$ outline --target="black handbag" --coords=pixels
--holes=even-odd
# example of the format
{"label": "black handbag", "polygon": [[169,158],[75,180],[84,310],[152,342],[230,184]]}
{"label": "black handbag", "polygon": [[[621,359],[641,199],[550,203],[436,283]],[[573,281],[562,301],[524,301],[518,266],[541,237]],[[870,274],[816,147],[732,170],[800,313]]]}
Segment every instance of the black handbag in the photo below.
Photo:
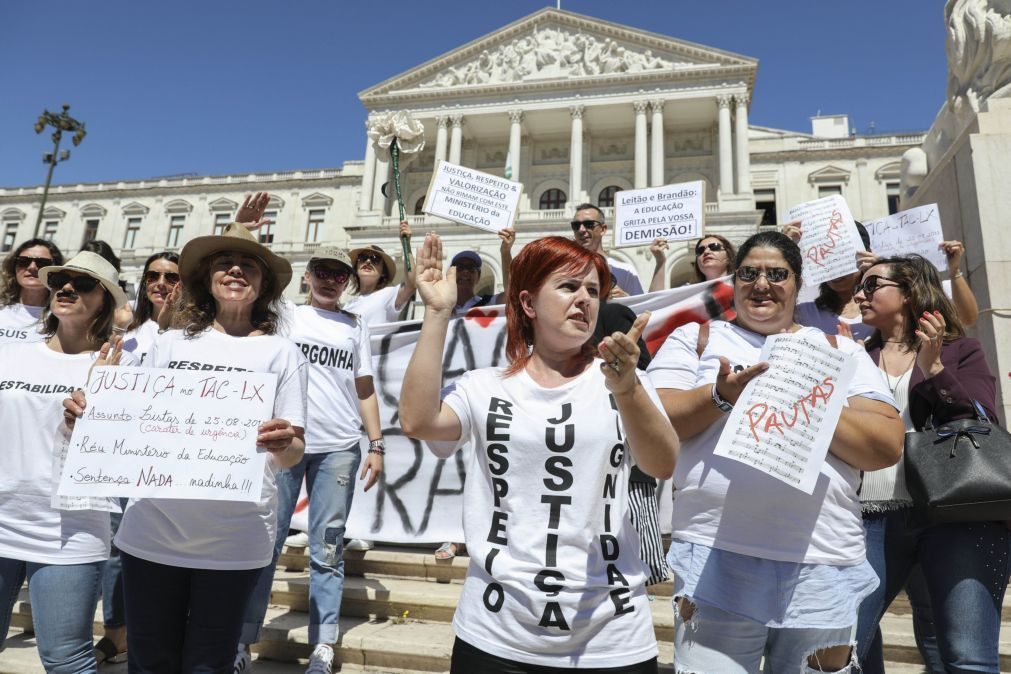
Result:
{"label": "black handbag", "polygon": [[907,488],[916,506],[924,509],[933,523],[1011,520],[1011,433],[991,422],[980,404],[973,400],[977,418],[949,422],[934,429],[929,418],[923,431],[907,433],[905,437],[904,466]]}

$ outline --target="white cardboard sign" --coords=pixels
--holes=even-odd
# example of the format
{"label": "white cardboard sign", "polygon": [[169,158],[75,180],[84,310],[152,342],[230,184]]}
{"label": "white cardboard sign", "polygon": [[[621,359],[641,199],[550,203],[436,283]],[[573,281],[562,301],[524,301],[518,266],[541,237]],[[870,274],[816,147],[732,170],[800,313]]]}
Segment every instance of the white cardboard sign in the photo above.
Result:
{"label": "white cardboard sign", "polygon": [[871,248],[875,255],[880,258],[902,255],[919,254],[935,265],[939,271],[947,271],[947,256],[938,246],[943,240],[943,232],[937,204],[928,204],[864,223],[871,240]]}
{"label": "white cardboard sign", "polygon": [[77,420],[71,437],[57,493],[61,496],[100,496],[199,499],[254,502],[260,499],[266,453],[256,446],[259,425],[272,417],[276,380],[276,374],[234,371],[212,372],[132,367],[95,367],[86,388],[87,406],[83,417]]}
{"label": "white cardboard sign", "polygon": [[833,195],[791,207],[788,213],[788,220],[800,219],[802,235],[799,244],[803,259],[803,281],[806,288],[816,290],[819,284],[838,278],[857,271],[856,251],[865,250],[846,201],[839,195]]}
{"label": "white cardboard sign", "polygon": [[704,220],[705,183],[700,181],[650,188],[620,191],[615,194],[614,247],[624,247],[648,245],[658,238],[669,241],[694,239],[701,236]]}
{"label": "white cardboard sign", "polygon": [[497,232],[513,224],[521,190],[521,184],[496,176],[440,160],[434,172],[425,201],[426,213],[486,231]]}

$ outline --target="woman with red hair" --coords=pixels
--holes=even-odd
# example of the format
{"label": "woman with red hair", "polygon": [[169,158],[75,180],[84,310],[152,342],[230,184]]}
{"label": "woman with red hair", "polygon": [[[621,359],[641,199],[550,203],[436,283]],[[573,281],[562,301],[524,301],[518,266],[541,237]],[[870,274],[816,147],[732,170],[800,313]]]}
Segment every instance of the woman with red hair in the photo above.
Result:
{"label": "woman with red hair", "polygon": [[417,257],[417,286],[426,309],[417,345],[403,381],[399,419],[406,436],[430,441],[433,452],[443,457],[470,442],[465,490],[464,529],[472,559],[453,623],[456,636],[451,671],[493,674],[582,670],[639,674],[657,671],[657,649],[644,582],[648,571],[638,558],[638,537],[628,518],[628,474],[633,461],[646,473],[665,479],[673,473],[679,441],[644,373],[636,372],[637,340],[647,319],[641,315],[628,333],[606,336],[594,350],[592,339],[600,298],[609,292],[610,278],[604,259],[567,239],[552,236],[527,245],[512,263],[506,303],[508,366],[470,371],[457,381],[453,390],[440,402],[442,355],[456,297],[455,267],[442,276],[442,241],[429,233]]}

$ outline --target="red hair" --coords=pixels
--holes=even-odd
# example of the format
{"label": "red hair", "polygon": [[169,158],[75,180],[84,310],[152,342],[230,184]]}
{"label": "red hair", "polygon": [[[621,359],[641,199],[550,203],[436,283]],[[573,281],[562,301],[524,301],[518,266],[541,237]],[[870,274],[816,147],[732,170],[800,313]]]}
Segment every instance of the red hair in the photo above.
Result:
{"label": "red hair", "polygon": [[[524,311],[519,297],[522,291],[536,293],[553,273],[560,272],[576,275],[585,273],[591,265],[596,268],[600,284],[599,297],[606,298],[611,288],[611,275],[604,258],[568,238],[554,236],[538,239],[526,245],[510,265],[510,279],[506,294],[507,342],[506,351],[510,364],[505,372],[506,377],[521,371],[530,357],[530,347],[534,340],[534,322]],[[584,347],[585,355],[592,358],[593,348],[592,339],[588,339]]]}

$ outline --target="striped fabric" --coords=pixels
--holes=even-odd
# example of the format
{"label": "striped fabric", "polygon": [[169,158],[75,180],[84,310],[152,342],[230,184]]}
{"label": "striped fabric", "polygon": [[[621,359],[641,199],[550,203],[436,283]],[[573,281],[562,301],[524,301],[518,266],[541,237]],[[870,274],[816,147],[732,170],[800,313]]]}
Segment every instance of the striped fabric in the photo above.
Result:
{"label": "striped fabric", "polygon": [[645,482],[629,481],[629,492],[630,515],[633,526],[639,533],[641,558],[651,571],[646,583],[647,586],[666,581],[669,574],[662,543],[657,500],[655,495],[656,485]]}

